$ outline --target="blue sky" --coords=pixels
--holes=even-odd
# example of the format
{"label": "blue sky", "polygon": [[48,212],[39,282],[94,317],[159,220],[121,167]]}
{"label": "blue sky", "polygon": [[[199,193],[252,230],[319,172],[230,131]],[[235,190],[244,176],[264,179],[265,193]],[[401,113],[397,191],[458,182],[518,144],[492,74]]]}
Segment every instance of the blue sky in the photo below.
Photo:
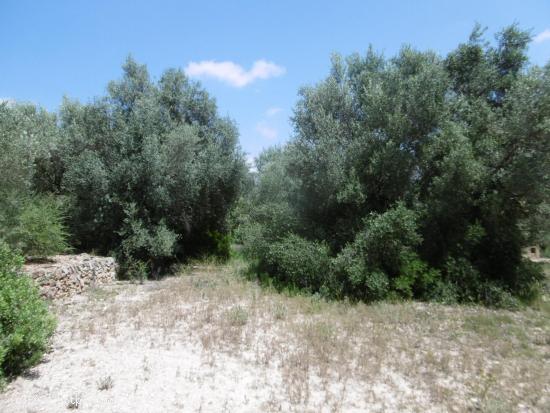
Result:
{"label": "blue sky", "polygon": [[130,52],[139,62],[147,64],[152,78],[157,80],[165,68],[172,67],[186,68],[190,75],[197,78],[217,100],[220,113],[234,119],[240,128],[242,148],[248,153],[255,156],[265,147],[284,142],[293,132],[289,121],[300,86],[313,84],[324,78],[329,70],[331,53],[364,53],[370,43],[387,56],[395,54],[403,44],[411,44],[421,50],[431,49],[443,55],[466,39],[476,21],[488,27],[488,38],[505,25],[515,22],[532,31],[539,41],[531,45],[529,53],[532,62],[541,66],[550,60],[550,0],[496,1],[420,1],[227,1],[93,1],[87,0],[49,1],[0,0],[0,98],[34,102],[52,110],[57,110],[63,95],[86,101],[105,93],[108,81],[121,76],[120,66]]}

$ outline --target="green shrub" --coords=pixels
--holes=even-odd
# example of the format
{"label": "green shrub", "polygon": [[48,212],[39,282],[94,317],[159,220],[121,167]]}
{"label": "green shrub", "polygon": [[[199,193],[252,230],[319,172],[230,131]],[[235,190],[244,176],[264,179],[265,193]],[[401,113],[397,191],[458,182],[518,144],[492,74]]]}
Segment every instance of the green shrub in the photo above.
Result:
{"label": "green shrub", "polygon": [[460,296],[458,287],[453,283],[446,280],[441,279],[434,283],[432,289],[428,291],[426,295],[426,299],[437,302],[445,304],[454,304],[460,301]]}
{"label": "green shrub", "polygon": [[509,291],[493,282],[485,282],[480,289],[478,296],[476,301],[492,307],[498,308],[515,309],[520,308],[520,302],[517,297],[514,297]]}
{"label": "green shrub", "polygon": [[381,214],[374,213],[365,219],[365,223],[364,227],[357,235],[355,243],[371,267],[378,267],[391,277],[398,275],[403,261],[403,254],[407,254],[409,250],[417,246],[422,240],[417,230],[417,213],[406,207],[402,203],[398,203]]}
{"label": "green shrub", "polygon": [[40,298],[38,290],[30,278],[19,273],[22,264],[23,258],[11,251],[5,243],[0,243],[0,380],[18,374],[39,361],[46,348],[49,337],[53,334],[55,327],[55,320],[48,310],[46,303]]}
{"label": "green shrub", "polygon": [[17,220],[17,225],[9,237],[12,245],[21,250],[25,256],[44,257],[64,252],[68,249],[67,239],[68,235],[63,223],[64,219],[64,211],[62,205],[59,200],[52,197],[44,196],[36,196],[31,198],[23,204]]}
{"label": "green shrub", "polygon": [[120,245],[116,250],[117,260],[120,264],[119,276],[123,278],[142,280],[149,275],[156,277],[165,269],[173,255],[174,249],[179,236],[167,228],[163,220],[157,225],[146,225],[142,220],[137,217],[136,208],[135,204],[130,204],[125,211],[126,214],[121,231],[118,232],[123,238]]}
{"label": "green shrub", "polygon": [[456,258],[450,257],[445,261],[444,268],[444,273],[447,281],[457,286],[459,301],[466,302],[477,302],[480,296],[480,292],[483,287],[483,281],[481,275],[478,270],[474,267],[470,261],[465,258]]}
{"label": "green shrub", "polygon": [[[412,297],[414,292],[413,288],[422,289],[423,277],[436,276],[435,274],[425,275],[427,268],[413,268],[415,264],[419,267],[420,261],[416,262],[416,255],[410,252],[411,248],[420,242],[420,237],[416,231],[416,214],[399,203],[394,208],[388,209],[384,214],[371,214],[365,221],[363,229],[359,231],[354,241],[343,248],[334,260],[335,273],[331,283],[331,290],[338,296],[345,296],[368,301],[385,299],[393,288],[403,296]],[[406,273],[400,274],[401,269]]]}
{"label": "green shrub", "polygon": [[320,287],[324,284],[329,276],[331,269],[331,261],[329,255],[328,247],[321,243],[306,240],[296,235],[292,234],[279,241],[270,244],[266,255],[263,260],[264,269],[279,281],[288,284],[314,292],[319,291]]}
{"label": "green shrub", "polygon": [[518,298],[524,302],[527,303],[534,301],[540,294],[542,290],[542,284],[545,279],[544,269],[538,264],[527,259],[523,259],[518,267],[518,278],[513,286],[514,291]]}
{"label": "green shrub", "polygon": [[526,260],[522,261],[518,273],[522,280],[518,284],[515,288],[505,284],[502,280],[486,278],[467,260],[463,258],[456,259],[452,258],[447,258],[444,269],[447,282],[455,286],[455,293],[458,301],[465,302],[477,302],[493,307],[514,309],[520,306],[521,301],[526,302],[531,302],[538,296],[540,289],[540,283],[544,278],[540,267],[535,263],[530,262]]}
{"label": "green shrub", "polygon": [[150,273],[150,268],[145,262],[131,258],[127,258],[120,261],[117,277],[120,279],[130,280],[133,281],[137,281],[141,283],[147,279]]}
{"label": "green shrub", "polygon": [[393,285],[395,290],[404,298],[411,298],[428,299],[436,284],[441,278],[441,274],[438,269],[430,268],[428,264],[420,259],[417,254],[410,252],[408,253],[403,253],[401,257],[401,264],[399,276],[393,280]]}
{"label": "green shrub", "polygon": [[207,233],[210,245],[208,249],[214,256],[223,260],[229,259],[231,252],[231,238],[230,234],[225,234],[218,231],[210,231]]}
{"label": "green shrub", "polygon": [[265,227],[259,223],[251,223],[240,227],[238,232],[243,246],[243,254],[250,259],[260,259],[266,256],[268,252],[270,241],[265,234]]}
{"label": "green shrub", "polygon": [[386,273],[378,268],[369,266],[365,259],[366,258],[362,250],[358,247],[358,243],[353,243],[344,248],[340,253],[333,261],[333,267],[334,271],[331,280],[329,289],[333,295],[340,298],[347,297],[363,300],[368,302],[383,299],[387,297],[390,289],[390,280]]}

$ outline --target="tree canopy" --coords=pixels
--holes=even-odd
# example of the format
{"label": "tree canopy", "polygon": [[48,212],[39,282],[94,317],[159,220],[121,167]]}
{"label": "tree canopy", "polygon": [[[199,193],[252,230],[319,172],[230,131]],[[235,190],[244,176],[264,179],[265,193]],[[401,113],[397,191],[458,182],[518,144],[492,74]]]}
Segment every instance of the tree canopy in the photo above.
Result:
{"label": "tree canopy", "polygon": [[[25,231],[10,230],[15,240],[11,245],[17,248],[23,234],[29,234],[39,228],[35,221],[52,203],[40,198],[38,208],[26,207],[21,203],[21,191],[28,191],[28,199],[35,199],[37,194],[63,201],[63,212],[50,206],[49,218],[66,223],[72,247],[81,250],[116,254],[122,265],[122,274],[140,262],[140,268],[157,273],[176,259],[203,253],[227,255],[227,215],[240,192],[241,182],[246,170],[243,154],[238,144],[238,131],[232,120],[218,116],[215,100],[197,83],[190,82],[181,70],[171,69],[165,71],[158,82],[151,81],[146,66],[138,63],[130,57],[123,66],[123,78],[108,83],[108,94],[84,104],[65,98],[57,116],[28,105],[0,105],[0,137],[3,149],[1,167],[9,179],[1,184],[2,203],[10,201],[21,222],[30,222]],[[59,228],[58,235],[66,235],[63,228]],[[43,250],[46,254],[54,252],[51,248]],[[11,217],[0,214],[5,222]],[[54,228],[43,223],[44,230]]]}
{"label": "tree canopy", "polygon": [[[534,294],[540,273],[521,258],[521,248],[535,233],[526,234],[525,227],[548,201],[550,153],[550,64],[543,68],[529,66],[526,51],[531,36],[514,25],[499,32],[494,46],[484,41],[482,28],[476,26],[469,40],[443,58],[431,52],[421,52],[407,46],[390,60],[370,48],[365,55],[333,56],[330,75],[319,84],[301,89],[293,118],[295,134],[286,147],[261,155],[258,167],[258,177],[249,199],[257,205],[251,219],[241,230],[244,241],[249,240],[249,252],[276,278],[272,250],[287,239],[295,245],[295,236],[328,246],[334,264],[323,273],[317,288],[334,294],[366,299],[383,298],[391,294],[468,301],[491,301],[495,297],[513,296],[527,299]],[[283,213],[264,214],[257,212],[270,207]]]}
{"label": "tree canopy", "polygon": [[108,84],[108,95],[85,105],[65,99],[60,112],[61,145],[59,150],[63,173],[58,190],[70,197],[70,226],[75,245],[83,249],[96,249],[102,252],[116,251],[123,262],[131,259],[144,261],[155,267],[172,258],[195,254],[213,247],[216,233],[226,233],[226,216],[238,194],[245,165],[238,144],[238,132],[232,121],[218,116],[215,101],[198,84],[190,82],[181,70],[168,69],[156,84],[150,80],[146,67],[129,58],[123,66],[123,78]]}

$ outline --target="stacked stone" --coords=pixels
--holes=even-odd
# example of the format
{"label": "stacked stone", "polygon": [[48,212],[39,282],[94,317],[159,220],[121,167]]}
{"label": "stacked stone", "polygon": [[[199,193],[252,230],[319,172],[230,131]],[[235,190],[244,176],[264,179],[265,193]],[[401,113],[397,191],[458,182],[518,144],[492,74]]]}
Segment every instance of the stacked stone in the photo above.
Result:
{"label": "stacked stone", "polygon": [[37,283],[43,296],[50,299],[57,299],[79,294],[87,288],[93,286],[110,283],[114,281],[116,277],[117,266],[115,260],[110,257],[104,257],[92,256],[88,254],[80,254],[78,255],[62,255],[51,257],[51,262],[43,263],[33,263],[24,265],[23,272],[31,276]]}

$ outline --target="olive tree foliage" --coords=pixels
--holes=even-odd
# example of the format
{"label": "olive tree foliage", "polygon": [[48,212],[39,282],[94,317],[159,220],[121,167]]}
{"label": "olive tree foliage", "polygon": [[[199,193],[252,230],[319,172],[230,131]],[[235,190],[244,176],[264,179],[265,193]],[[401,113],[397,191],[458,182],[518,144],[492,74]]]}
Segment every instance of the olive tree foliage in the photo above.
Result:
{"label": "olive tree foliage", "polygon": [[64,218],[61,200],[40,192],[37,188],[36,177],[39,163],[48,158],[55,150],[58,138],[58,132],[55,115],[33,105],[10,102],[2,102],[0,108],[0,241],[8,243],[11,248],[16,249],[28,256],[46,256],[67,250],[66,233],[63,223]]}
{"label": "olive tree foliage", "polygon": [[104,253],[115,252],[120,259],[123,271],[130,268],[137,260],[156,273],[172,259],[215,249],[221,235],[226,233],[226,216],[238,194],[245,168],[243,157],[238,145],[238,132],[233,122],[218,115],[215,102],[198,84],[190,82],[181,70],[166,70],[158,82],[152,82],[145,66],[129,58],[123,66],[123,78],[108,84],[108,95],[85,104],[65,98],[59,116],[61,138],[57,152],[43,168],[43,176],[49,177],[43,184],[52,191],[67,195],[69,200],[68,216],[73,245],[80,249]]}
{"label": "olive tree foliage", "polygon": [[251,256],[263,256],[267,253],[266,246],[280,238],[295,231],[297,226],[296,215],[291,203],[291,199],[297,191],[296,183],[288,174],[286,170],[287,165],[285,149],[277,147],[271,147],[262,152],[255,161],[257,172],[252,173],[250,178],[251,182],[243,198],[241,198],[233,213],[234,219],[233,226],[236,227],[235,236],[236,241],[242,243],[255,252]]}
{"label": "olive tree foliage", "polygon": [[[254,213],[274,202],[288,215],[275,229],[262,217],[253,217],[247,228],[255,228],[256,238],[269,240],[262,246],[256,241],[249,253],[274,268],[270,245],[295,235],[311,242],[327,244],[333,261],[322,276],[325,281],[320,289],[335,295],[371,300],[396,295],[440,300],[479,301],[498,304],[517,298],[528,300],[535,294],[540,272],[521,259],[521,248],[527,241],[542,236],[547,229],[533,224],[547,208],[550,172],[550,64],[542,68],[529,66],[525,52],[531,36],[514,25],[499,32],[494,45],[484,41],[482,28],[476,27],[469,40],[445,57],[404,46],[394,58],[387,59],[370,48],[365,55],[333,56],[331,74],[318,85],[302,88],[293,118],[295,133],[288,145],[278,151],[265,168],[259,168],[255,186],[249,196],[260,204]],[[260,197],[263,192],[270,194],[266,201]],[[284,278],[290,278],[286,267]]]}
{"label": "olive tree foliage", "polygon": [[46,157],[55,144],[57,135],[56,120],[55,115],[49,113],[44,110],[29,104],[17,104],[13,102],[5,101],[0,104],[0,143],[1,147],[0,156],[0,172],[2,176],[1,195],[0,200],[4,201],[15,192],[28,192],[32,190],[32,184],[35,160],[41,157]]}

